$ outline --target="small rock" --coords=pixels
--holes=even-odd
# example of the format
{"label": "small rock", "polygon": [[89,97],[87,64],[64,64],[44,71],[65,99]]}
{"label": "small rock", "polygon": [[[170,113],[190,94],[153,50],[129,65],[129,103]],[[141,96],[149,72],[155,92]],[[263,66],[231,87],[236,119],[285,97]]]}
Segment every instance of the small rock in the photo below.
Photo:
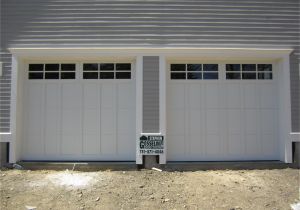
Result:
{"label": "small rock", "polygon": [[34,210],[38,207],[32,206],[27,206],[26,204],[25,208],[28,210]]}
{"label": "small rock", "polygon": [[150,199],[153,200],[154,200],[154,196],[150,196]]}
{"label": "small rock", "polygon": [[229,209],[231,210],[242,210],[242,208],[238,206],[231,208]]}
{"label": "small rock", "polygon": [[100,197],[97,197],[95,201],[99,201],[100,199]]}
{"label": "small rock", "polygon": [[121,173],[125,174],[127,172],[124,171]]}
{"label": "small rock", "polygon": [[171,200],[167,198],[163,200],[165,201],[163,202],[167,202]]}
{"label": "small rock", "polygon": [[144,188],[144,185],[140,185],[139,188]]}
{"label": "small rock", "polygon": [[7,199],[11,198],[9,197],[11,196],[6,196]]}

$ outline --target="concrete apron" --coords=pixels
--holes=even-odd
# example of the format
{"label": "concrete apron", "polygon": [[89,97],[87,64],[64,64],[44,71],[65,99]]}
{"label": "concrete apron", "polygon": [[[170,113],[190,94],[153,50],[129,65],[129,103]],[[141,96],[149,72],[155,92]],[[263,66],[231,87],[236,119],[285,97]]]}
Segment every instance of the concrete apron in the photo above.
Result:
{"label": "concrete apron", "polygon": [[115,171],[134,171],[143,168],[151,170],[154,167],[162,170],[163,171],[186,171],[209,170],[242,170],[265,169],[273,169],[296,168],[296,164],[288,164],[278,161],[266,161],[244,162],[169,162],[165,165],[160,165],[155,162],[156,160],[152,160],[154,161],[153,165],[149,163],[143,167],[135,164],[135,162],[18,162],[18,164],[26,170],[63,170],[86,171],[102,171],[106,170]]}

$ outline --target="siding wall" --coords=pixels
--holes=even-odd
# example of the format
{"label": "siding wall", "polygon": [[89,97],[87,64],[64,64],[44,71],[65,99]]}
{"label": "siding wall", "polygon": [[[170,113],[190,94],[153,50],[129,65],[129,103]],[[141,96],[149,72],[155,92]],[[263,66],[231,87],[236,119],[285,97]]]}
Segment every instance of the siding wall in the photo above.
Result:
{"label": "siding wall", "polygon": [[187,47],[270,48],[292,48],[296,50],[291,61],[292,118],[293,124],[293,131],[300,131],[299,74],[299,0],[242,0],[150,0],[146,1],[138,0],[46,0],[1,0],[1,45],[0,58],[4,63],[4,74],[0,79],[1,84],[0,89],[0,132],[9,131],[9,112],[11,64],[11,55],[7,52],[7,47],[100,47],[109,46],[120,47],[124,46],[133,47],[141,46],[146,47]]}
{"label": "siding wall", "polygon": [[144,56],[143,59],[143,132],[146,133],[156,133],[160,132],[159,127],[159,57],[157,56]]}

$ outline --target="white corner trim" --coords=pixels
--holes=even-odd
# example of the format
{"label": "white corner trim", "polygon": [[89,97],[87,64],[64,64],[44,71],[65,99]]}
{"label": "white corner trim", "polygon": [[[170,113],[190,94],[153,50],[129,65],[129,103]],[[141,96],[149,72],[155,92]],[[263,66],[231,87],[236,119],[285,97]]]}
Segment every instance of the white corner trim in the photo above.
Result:
{"label": "white corner trim", "polygon": [[11,106],[10,112],[10,116],[11,122],[10,120],[11,128],[11,139],[9,151],[9,161],[10,163],[14,163],[18,161],[17,146],[16,147],[17,141],[17,97],[18,91],[17,93],[18,87],[18,61],[16,56],[12,56],[12,65],[11,70],[12,74],[11,79],[11,103],[10,108]]}
{"label": "white corner trim", "polygon": [[166,80],[166,72],[167,74],[166,65],[166,59],[164,55],[160,55],[162,56],[159,56],[159,127],[161,135],[165,136],[164,137],[164,154],[160,155],[159,156],[159,164],[166,164],[167,151],[167,147],[166,140],[167,142],[166,135]]}
{"label": "white corner trim", "polygon": [[139,154],[139,139],[142,132],[142,128],[143,114],[142,116],[143,108],[143,57],[141,56],[137,56],[136,59],[136,70],[135,68],[136,74],[136,120],[136,164],[143,164],[143,159],[142,155]]}

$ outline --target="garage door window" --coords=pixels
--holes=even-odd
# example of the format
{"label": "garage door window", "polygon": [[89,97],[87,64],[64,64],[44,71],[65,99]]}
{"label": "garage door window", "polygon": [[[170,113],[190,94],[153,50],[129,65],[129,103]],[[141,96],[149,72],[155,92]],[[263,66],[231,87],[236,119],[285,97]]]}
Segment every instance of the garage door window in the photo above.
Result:
{"label": "garage door window", "polygon": [[170,69],[171,67],[171,71],[170,76],[171,80],[203,80],[214,79],[218,79],[218,64],[171,64]]}
{"label": "garage door window", "polygon": [[231,80],[257,80],[257,79],[261,80],[272,79],[272,64],[226,64],[226,79]]}
{"label": "garage door window", "polygon": [[83,66],[83,79],[131,79],[131,64],[129,63],[84,63]]}
{"label": "garage door window", "polygon": [[59,79],[75,79],[76,77],[75,70],[77,65],[73,64],[29,64],[28,71],[28,79],[32,80],[35,79],[58,80]]}

